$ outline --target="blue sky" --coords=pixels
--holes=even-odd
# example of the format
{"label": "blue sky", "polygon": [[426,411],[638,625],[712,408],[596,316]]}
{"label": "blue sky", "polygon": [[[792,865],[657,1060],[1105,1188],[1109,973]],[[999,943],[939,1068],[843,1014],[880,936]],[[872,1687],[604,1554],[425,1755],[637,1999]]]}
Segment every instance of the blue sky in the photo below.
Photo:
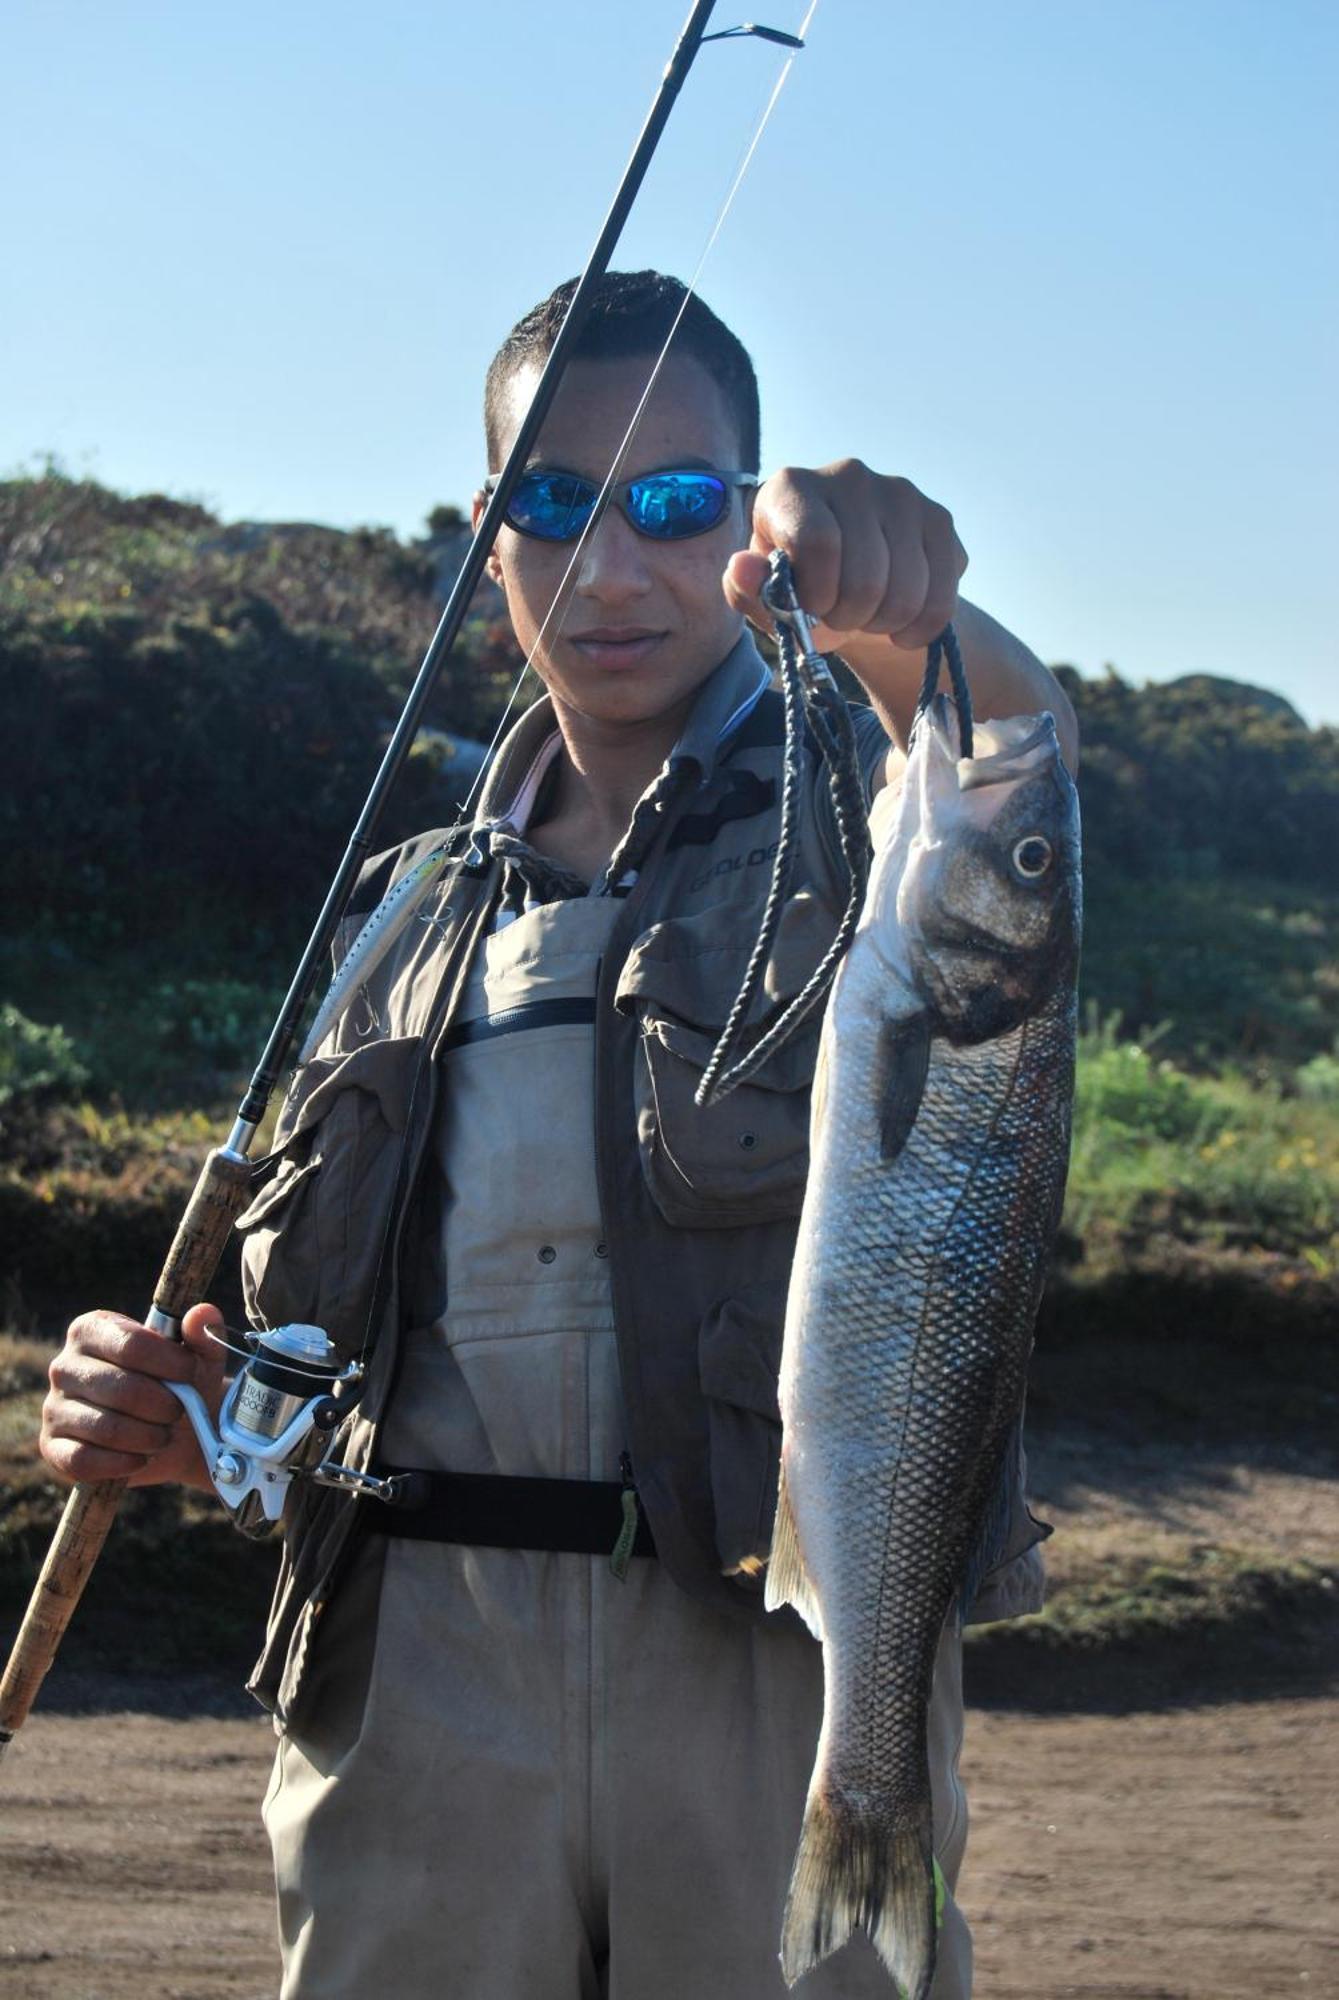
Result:
{"label": "blue sky", "polygon": [[[1210,670],[1280,689],[1313,721],[1339,722],[1334,610],[1339,402],[1335,396],[1338,7],[1299,0],[943,1],[911,9],[889,0],[824,0],[702,282],[703,296],[742,333],[760,367],[767,462],[818,463],[848,452],[909,477],[952,508],[973,560],[965,588],[1048,658],[1143,679]],[[111,0],[4,0],[0,122],[5,248],[0,297],[0,467],[48,453],[117,487],[199,497],[229,516],[383,523],[411,534],[437,501],[467,502],[480,467],[478,385],[496,342],[523,309],[582,263],[683,18],[688,0],[434,0],[231,1],[226,10]],[[725,42],[701,56],[616,261],[689,272],[782,57],[759,43]],[[718,26],[748,14],[793,29],[803,0],[720,1]]]}

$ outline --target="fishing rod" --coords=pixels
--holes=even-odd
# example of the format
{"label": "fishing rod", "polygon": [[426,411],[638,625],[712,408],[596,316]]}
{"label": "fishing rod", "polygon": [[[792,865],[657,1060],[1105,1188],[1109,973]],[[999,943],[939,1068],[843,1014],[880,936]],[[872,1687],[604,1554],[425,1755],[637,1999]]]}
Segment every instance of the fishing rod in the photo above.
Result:
{"label": "fishing rod", "polygon": [[[225,1145],[209,1152],[168,1252],[144,1323],[165,1337],[179,1340],[185,1311],[205,1295],[256,1174],[249,1154],[381,818],[386,801],[408,755],[429,696],[454,645],[510,504],[677,97],[703,44],[752,37],[797,51],[803,37],[751,23],[707,34],[715,0],[694,0],[510,451],[491,493]],[[179,1393],[220,1497],[243,1520],[277,1520],[294,1475],[354,1487],[328,1455],[342,1410],[334,1391],[357,1382],[359,1362],[338,1372],[332,1344],[320,1328],[294,1326],[253,1336],[246,1364],[231,1382],[216,1425],[197,1391]],[[119,1479],[77,1483],[69,1497],[0,1682],[0,1755],[29,1713],[120,1506],[126,1483]]]}

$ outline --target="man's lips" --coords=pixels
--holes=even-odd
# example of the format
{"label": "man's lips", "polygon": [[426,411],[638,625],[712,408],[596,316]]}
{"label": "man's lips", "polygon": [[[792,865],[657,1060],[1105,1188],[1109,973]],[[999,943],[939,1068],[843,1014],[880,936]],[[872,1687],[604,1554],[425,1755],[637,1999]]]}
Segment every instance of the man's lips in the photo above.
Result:
{"label": "man's lips", "polygon": [[569,642],[594,663],[604,667],[615,668],[635,665],[647,657],[665,636],[664,630],[638,627],[601,627],[567,635]]}

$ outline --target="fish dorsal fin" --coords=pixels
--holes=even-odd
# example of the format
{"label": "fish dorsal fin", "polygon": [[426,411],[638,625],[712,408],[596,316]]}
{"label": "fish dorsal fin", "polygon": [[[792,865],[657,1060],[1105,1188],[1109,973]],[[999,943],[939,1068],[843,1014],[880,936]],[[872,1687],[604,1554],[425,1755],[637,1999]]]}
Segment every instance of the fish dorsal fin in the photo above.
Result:
{"label": "fish dorsal fin", "polygon": [[903,1148],[915,1122],[923,1096],[930,1058],[931,1032],[928,1017],[923,1013],[886,1025],[882,1039],[883,1083],[880,1110],[881,1155],[886,1162],[894,1159]]}
{"label": "fish dorsal fin", "polygon": [[788,1603],[794,1606],[817,1640],[823,1638],[821,1612],[799,1548],[792,1508],[788,1496],[784,1461],[780,1472],[777,1506],[765,1587],[765,1606],[770,1612]]}

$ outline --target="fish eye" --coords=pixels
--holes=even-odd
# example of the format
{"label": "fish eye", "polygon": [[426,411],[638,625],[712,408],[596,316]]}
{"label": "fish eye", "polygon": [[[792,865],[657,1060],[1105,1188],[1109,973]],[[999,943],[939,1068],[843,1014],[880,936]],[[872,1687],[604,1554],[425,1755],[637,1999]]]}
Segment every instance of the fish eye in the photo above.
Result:
{"label": "fish eye", "polygon": [[1027,880],[1035,880],[1042,876],[1049,868],[1053,855],[1051,844],[1040,835],[1033,835],[1018,841],[1013,848],[1011,858],[1016,871]]}

